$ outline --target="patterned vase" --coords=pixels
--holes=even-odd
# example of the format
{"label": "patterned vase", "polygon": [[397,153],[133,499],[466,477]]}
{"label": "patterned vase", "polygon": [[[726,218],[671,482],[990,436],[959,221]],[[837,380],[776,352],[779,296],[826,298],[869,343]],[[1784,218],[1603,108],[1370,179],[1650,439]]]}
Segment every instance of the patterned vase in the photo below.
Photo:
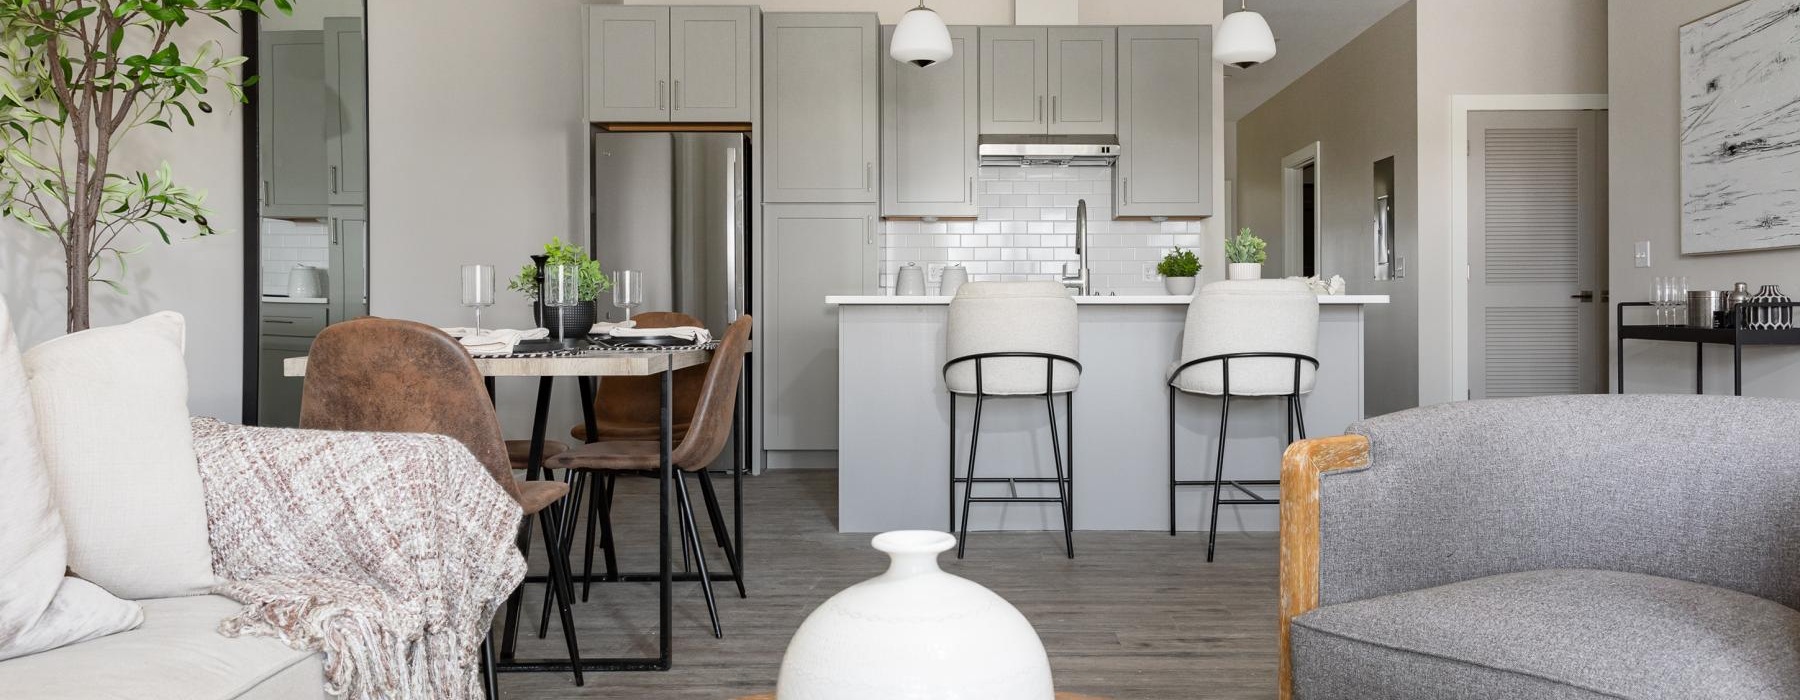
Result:
{"label": "patterned vase", "polygon": [[1756,330],[1790,329],[1793,325],[1793,308],[1785,305],[1792,301],[1789,297],[1783,294],[1778,285],[1763,285],[1751,300],[1752,308],[1748,315],[1750,328]]}

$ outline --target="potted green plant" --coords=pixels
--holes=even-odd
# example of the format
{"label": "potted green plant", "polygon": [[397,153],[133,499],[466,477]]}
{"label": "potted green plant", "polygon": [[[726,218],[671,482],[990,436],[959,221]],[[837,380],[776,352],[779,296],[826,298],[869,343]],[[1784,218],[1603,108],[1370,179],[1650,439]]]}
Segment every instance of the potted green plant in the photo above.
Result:
{"label": "potted green plant", "polygon": [[[600,293],[611,288],[611,281],[603,272],[598,262],[589,256],[582,247],[561,241],[559,237],[554,237],[545,245],[543,254],[533,256],[508,283],[508,289],[519,292],[533,304],[534,316],[540,326],[549,329],[553,337],[566,337],[558,321],[567,326],[568,334],[579,337],[586,334],[596,320],[595,301]],[[564,309],[561,314],[546,312],[539,300],[544,268],[548,264],[573,264],[578,267],[579,297],[582,304]]]}
{"label": "potted green plant", "polygon": [[1262,265],[1266,260],[1266,242],[1254,234],[1251,228],[1245,227],[1235,236],[1226,240],[1225,249],[1228,264],[1227,273],[1229,280],[1249,280],[1260,279],[1262,275]]}
{"label": "potted green plant", "polygon": [[1196,278],[1202,266],[1196,254],[1191,250],[1185,250],[1177,246],[1163,257],[1156,267],[1157,273],[1162,276],[1166,290],[1170,295],[1191,296],[1195,290]]}

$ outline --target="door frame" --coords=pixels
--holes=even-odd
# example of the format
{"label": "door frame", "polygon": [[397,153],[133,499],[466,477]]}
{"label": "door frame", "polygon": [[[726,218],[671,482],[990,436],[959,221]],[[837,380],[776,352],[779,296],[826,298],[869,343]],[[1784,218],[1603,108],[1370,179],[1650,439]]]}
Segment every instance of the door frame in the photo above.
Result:
{"label": "door frame", "polygon": [[[1322,166],[1320,142],[1315,141],[1281,159],[1283,220],[1282,245],[1283,276],[1299,276],[1304,269],[1303,208],[1304,184],[1302,170],[1307,165],[1313,166],[1315,198],[1313,216],[1314,229],[1313,241],[1315,254],[1323,249],[1319,244],[1323,231],[1323,200],[1318,196],[1322,189]],[[1225,231],[1226,238],[1235,235],[1236,231]]]}
{"label": "door frame", "polygon": [[1451,401],[1466,401],[1470,394],[1470,316],[1469,217],[1470,113],[1493,111],[1608,111],[1609,99],[1607,94],[1519,94],[1479,95],[1460,94],[1452,96],[1450,141],[1452,186],[1451,257],[1438,268],[1451,282]]}

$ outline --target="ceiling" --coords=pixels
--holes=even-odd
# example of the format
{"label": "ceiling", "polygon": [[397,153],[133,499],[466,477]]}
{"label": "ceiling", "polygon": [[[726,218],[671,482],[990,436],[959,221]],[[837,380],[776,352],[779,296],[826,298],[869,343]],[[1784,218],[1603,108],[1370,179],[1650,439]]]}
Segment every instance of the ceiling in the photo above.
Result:
{"label": "ceiling", "polygon": [[[1260,13],[1267,19],[1277,40],[1278,54],[1267,63],[1247,69],[1225,67],[1225,120],[1236,121],[1269,99],[1403,4],[1407,0],[1248,0],[1249,9]],[[1237,11],[1241,0],[1221,0],[1226,13]]]}

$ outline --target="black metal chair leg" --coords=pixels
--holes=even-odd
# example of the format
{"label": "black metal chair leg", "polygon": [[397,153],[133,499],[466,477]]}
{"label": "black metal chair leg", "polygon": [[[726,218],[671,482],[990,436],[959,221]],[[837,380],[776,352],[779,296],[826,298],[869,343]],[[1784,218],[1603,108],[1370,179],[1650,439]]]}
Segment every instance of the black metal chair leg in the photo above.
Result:
{"label": "black metal chair leg", "polygon": [[1176,536],[1177,521],[1176,506],[1177,473],[1176,468],[1177,461],[1176,452],[1176,390],[1171,386],[1168,397],[1168,499],[1169,533],[1171,537]]}
{"label": "black metal chair leg", "polygon": [[490,637],[484,640],[481,645],[481,672],[484,694],[487,700],[498,700],[500,696],[497,681],[495,653],[493,649],[490,630]]}
{"label": "black metal chair leg", "polygon": [[594,546],[599,518],[599,505],[603,498],[603,482],[595,471],[582,472],[582,478],[586,483],[586,490],[588,494],[585,535],[583,547],[583,581],[581,601],[588,602],[591,587]]}
{"label": "black metal chair leg", "polygon": [[975,483],[975,468],[980,426],[984,397],[977,393],[975,411],[973,419],[970,447],[963,498],[960,530],[958,536],[957,559],[964,558],[967,543],[971,498]]}
{"label": "black metal chair leg", "polygon": [[561,541],[561,533],[556,530],[558,523],[555,514],[549,508],[539,512],[540,525],[544,532],[545,552],[550,568],[550,579],[557,593],[555,597],[576,686],[584,686],[577,636],[570,602],[573,598],[567,561],[558,546]]}
{"label": "black metal chair leg", "polygon": [[1295,421],[1298,433],[1298,438],[1302,440],[1306,439],[1306,432],[1304,424],[1304,414],[1303,405],[1300,397],[1297,395],[1294,399]]}
{"label": "black metal chair leg", "polygon": [[608,581],[616,581],[618,577],[618,569],[612,524],[610,516],[616,491],[617,475],[609,474],[604,477],[604,496],[600,511],[602,548]]}
{"label": "black metal chair leg", "polygon": [[1071,514],[1068,507],[1068,490],[1065,486],[1063,457],[1057,427],[1053,394],[1044,394],[1049,423],[1052,453],[1056,476],[1059,504],[1062,514],[1066,553],[1068,558],[1074,559],[1071,520]]}
{"label": "black metal chair leg", "polygon": [[1230,394],[1222,395],[1220,428],[1217,449],[1217,457],[1211,503],[1211,511],[1206,562],[1213,562],[1216,539],[1220,498],[1224,487],[1223,474],[1229,412]]}
{"label": "black metal chair leg", "polygon": [[687,472],[678,470],[675,474],[675,479],[681,521],[684,525],[685,541],[685,549],[691,549],[700,580],[715,638],[722,638],[722,629],[718,613],[716,600],[694,514],[690,495],[686,483]]}
{"label": "black metal chair leg", "polygon": [[[502,643],[500,658],[510,660],[514,658],[517,632],[525,584],[521,583],[508,598],[503,626]],[[525,518],[521,524],[515,541],[523,556],[529,561],[529,555],[532,524],[530,518]]]}
{"label": "black metal chair leg", "polygon": [[[546,510],[553,510],[558,522],[556,551],[561,553],[564,561],[569,561],[576,521],[575,515],[579,508],[582,495],[580,488],[581,482],[575,469],[565,469],[563,477],[566,484],[570,485],[570,492],[561,503],[555,504]],[[538,639],[546,639],[550,617],[550,605],[558,593],[557,588],[547,579],[545,585],[545,601],[541,612]]]}
{"label": "black metal chair leg", "polygon": [[703,496],[709,512],[709,516],[720,546],[725,553],[741,598],[748,598],[741,572],[739,557],[732,542],[710,474],[703,470],[698,473]]}

